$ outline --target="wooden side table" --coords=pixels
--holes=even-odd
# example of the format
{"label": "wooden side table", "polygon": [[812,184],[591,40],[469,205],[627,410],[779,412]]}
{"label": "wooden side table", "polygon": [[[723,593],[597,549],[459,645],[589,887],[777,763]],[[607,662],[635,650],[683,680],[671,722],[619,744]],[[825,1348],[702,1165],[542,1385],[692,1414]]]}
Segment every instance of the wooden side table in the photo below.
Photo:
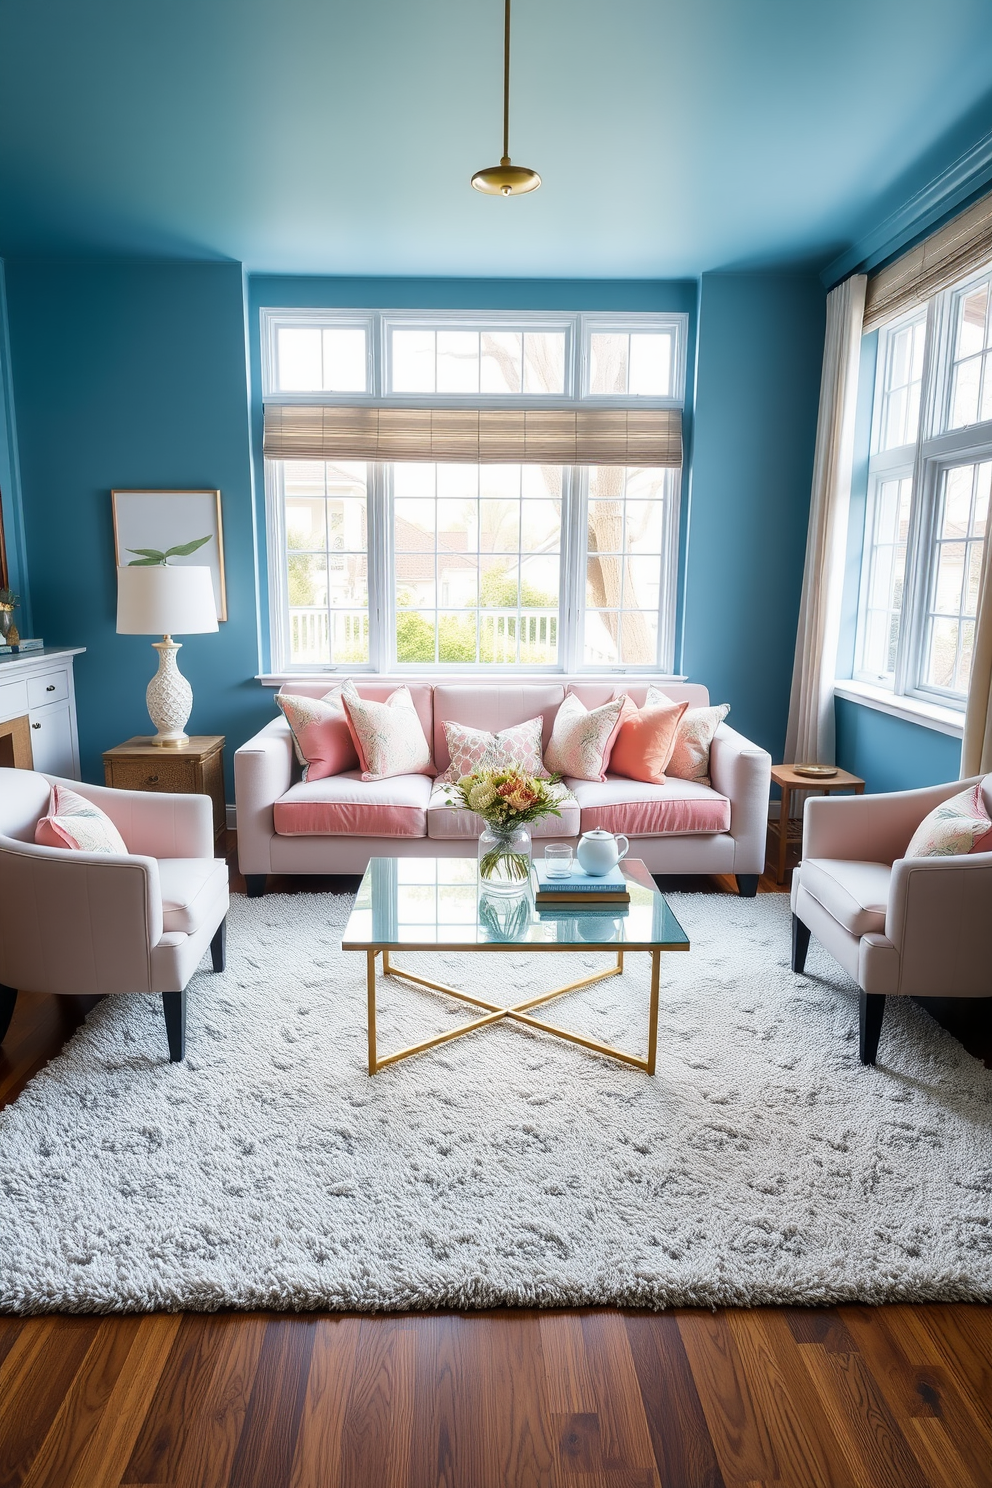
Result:
{"label": "wooden side table", "polygon": [[865,784],[864,779],[838,768],[836,774],[826,779],[816,779],[796,774],[794,766],[790,764],[772,766],[771,780],[781,788],[781,803],[779,821],[770,820],[768,828],[770,836],[777,837],[777,865],[776,880],[779,885],[785,881],[787,851],[790,843],[798,844],[801,852],[803,833],[802,817],[793,825],[791,814],[792,795],[799,790],[827,795],[837,790],[851,790],[856,794],[864,794]]}
{"label": "wooden side table", "polygon": [[223,763],[224,736],[191,736],[188,748],[170,749],[152,745],[150,737],[135,737],[103,753],[105,785],[121,789],[209,795],[212,800],[215,846],[219,856],[224,856],[226,821]]}

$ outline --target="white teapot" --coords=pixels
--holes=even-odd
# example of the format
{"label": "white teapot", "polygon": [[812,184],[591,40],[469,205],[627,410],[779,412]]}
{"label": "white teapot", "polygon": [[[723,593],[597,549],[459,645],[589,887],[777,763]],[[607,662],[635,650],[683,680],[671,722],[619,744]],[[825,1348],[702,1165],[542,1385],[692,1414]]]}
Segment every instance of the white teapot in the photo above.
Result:
{"label": "white teapot", "polygon": [[[624,858],[629,850],[629,840],[623,833],[615,836],[602,828],[597,828],[584,834],[580,840],[576,852],[576,857],[583,871],[590,876],[598,877],[606,874]],[[619,842],[623,842],[623,851],[619,847]]]}

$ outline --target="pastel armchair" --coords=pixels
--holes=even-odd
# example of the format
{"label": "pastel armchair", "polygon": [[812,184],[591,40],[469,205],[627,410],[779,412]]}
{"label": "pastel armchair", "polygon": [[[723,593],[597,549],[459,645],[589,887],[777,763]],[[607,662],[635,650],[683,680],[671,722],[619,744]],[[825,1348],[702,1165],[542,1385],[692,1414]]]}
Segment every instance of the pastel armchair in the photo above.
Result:
{"label": "pastel armchair", "polygon": [[[977,783],[978,777],[919,790],[864,796],[810,798],[805,805],[803,859],[794,874],[792,888],[792,967],[797,974],[803,972],[811,934],[842,965],[860,987],[859,1050],[862,1063],[875,1064],[887,996],[992,997],[992,851],[944,857],[905,858],[906,847],[923,818],[943,801]],[[992,775],[984,777],[984,803],[992,812]]]}
{"label": "pastel armchair", "polygon": [[[180,1061],[185,1053],[186,987],[209,945],[214,971],[224,970],[226,916],[229,902],[227,864],[214,856],[211,800],[201,795],[166,795],[110,789],[17,769],[0,768],[0,1043],[9,1027],[19,989],[57,994],[149,993],[162,995],[170,1059]],[[92,853],[40,846],[33,841],[37,822],[47,812],[52,783],[63,784],[93,802],[111,818],[129,848],[127,855]]]}

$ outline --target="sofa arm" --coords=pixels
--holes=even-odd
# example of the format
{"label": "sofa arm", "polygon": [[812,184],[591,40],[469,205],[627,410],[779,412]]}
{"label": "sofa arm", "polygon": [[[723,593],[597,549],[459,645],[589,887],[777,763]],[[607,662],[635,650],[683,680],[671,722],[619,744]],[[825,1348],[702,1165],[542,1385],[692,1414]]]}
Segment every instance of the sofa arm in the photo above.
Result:
{"label": "sofa arm", "polygon": [[290,787],[293,773],[293,755],[292,732],[283,718],[274,720],[235,752],[234,761],[239,867],[243,874],[267,874],[270,870],[270,845],[274,834],[273,806]]}
{"label": "sofa arm", "polygon": [[99,994],[151,991],[151,951],[164,934],[158,864],[153,858],[77,852],[22,843],[7,838],[0,847],[0,982],[13,988],[59,994]]}
{"label": "sofa arm", "polygon": [[762,874],[765,864],[771,761],[771,755],[725,724],[720,724],[711,745],[710,772],[713,787],[731,801],[730,835],[735,841],[734,872],[742,874]]}
{"label": "sofa arm", "polygon": [[891,863],[902,857],[914,831],[926,815],[940,803],[976,782],[958,781],[917,790],[874,795],[817,797],[807,798],[804,810],[803,856],[810,857]]}
{"label": "sofa arm", "polygon": [[46,777],[66,786],[94,803],[111,818],[126,843],[131,854],[156,858],[211,858],[215,856],[212,802],[208,796],[196,794],[171,794],[126,790]]}
{"label": "sofa arm", "polygon": [[900,994],[915,996],[992,996],[992,914],[992,852],[934,858],[901,858],[892,865],[884,935],[900,952]]}

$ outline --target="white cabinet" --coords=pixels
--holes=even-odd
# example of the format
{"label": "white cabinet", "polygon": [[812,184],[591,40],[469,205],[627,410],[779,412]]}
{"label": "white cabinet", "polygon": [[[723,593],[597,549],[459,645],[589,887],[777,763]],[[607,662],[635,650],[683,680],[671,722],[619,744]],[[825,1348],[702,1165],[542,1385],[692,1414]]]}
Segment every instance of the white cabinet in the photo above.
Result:
{"label": "white cabinet", "polygon": [[0,657],[0,723],[25,715],[29,723],[34,768],[42,772],[74,779],[79,779],[79,762],[73,677],[73,659],[83,648],[48,648],[22,655]]}

